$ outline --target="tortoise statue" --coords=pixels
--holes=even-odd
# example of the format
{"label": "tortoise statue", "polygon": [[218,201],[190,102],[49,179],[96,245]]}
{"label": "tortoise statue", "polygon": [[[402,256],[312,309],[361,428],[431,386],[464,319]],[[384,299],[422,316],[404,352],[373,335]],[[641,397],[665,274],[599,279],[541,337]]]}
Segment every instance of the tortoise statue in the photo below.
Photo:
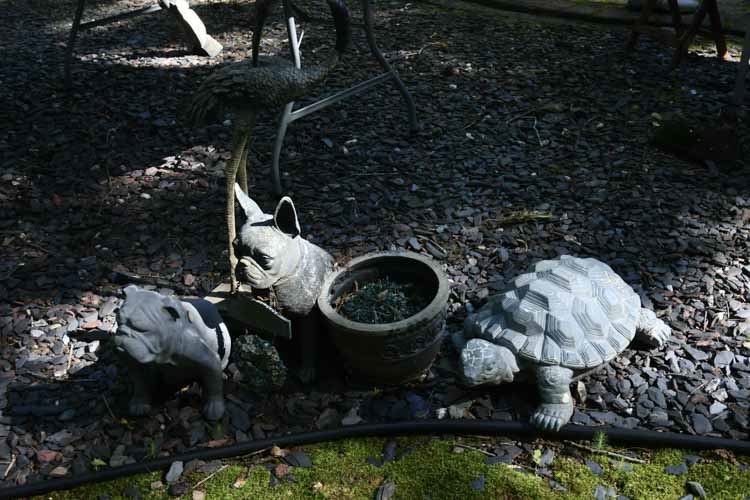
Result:
{"label": "tortoise statue", "polygon": [[515,372],[530,371],[535,375],[541,402],[530,419],[541,430],[556,431],[568,422],[573,412],[573,403],[569,386],[576,371],[588,370],[611,360],[625,349],[635,336],[653,346],[661,346],[670,334],[670,328],[651,311],[641,307],[640,297],[607,265],[592,258],[581,259],[569,256],[538,262],[532,272],[518,276],[506,291],[490,298],[489,303],[465,320],[463,335],[453,336],[459,348],[463,375],[469,385],[495,384],[513,381]]}

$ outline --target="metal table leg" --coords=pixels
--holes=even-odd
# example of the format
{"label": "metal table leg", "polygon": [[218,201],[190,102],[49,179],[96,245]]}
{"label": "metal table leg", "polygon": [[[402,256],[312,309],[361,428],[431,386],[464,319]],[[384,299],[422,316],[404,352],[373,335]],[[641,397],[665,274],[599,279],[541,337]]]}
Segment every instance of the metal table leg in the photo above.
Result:
{"label": "metal table leg", "polygon": [[[71,85],[71,64],[76,40],[79,32],[144,15],[151,14],[166,9],[176,13],[179,17],[186,30],[192,30],[192,36],[197,39],[204,55],[215,55],[222,47],[206,33],[205,37],[201,39],[196,35],[193,23],[202,23],[197,16],[191,22],[185,21],[181,14],[177,14],[173,4],[171,8],[166,2],[164,7],[159,3],[129,11],[123,12],[99,19],[81,23],[85,0],[78,0],[78,2],[65,53],[64,64],[64,84],[69,89]],[[193,46],[193,50],[198,50],[198,46]],[[193,45],[193,41],[189,40],[189,44]]]}
{"label": "metal table leg", "polygon": [[415,132],[418,128],[414,100],[395,70],[393,70],[380,51],[376,43],[372,29],[373,19],[373,15],[370,0],[362,0],[362,5],[364,13],[365,31],[368,44],[372,54],[378,61],[385,72],[390,74],[392,78],[399,90],[406,104],[407,108],[411,132]]}
{"label": "metal table leg", "polygon": [[735,109],[736,114],[739,114],[739,111],[743,104],[746,87],[746,78],[748,67],[748,63],[750,60],[750,19],[745,21],[745,36],[734,89],[731,102]]}
{"label": "metal table leg", "polygon": [[64,83],[66,88],[70,87],[72,82],[71,79],[71,62],[75,43],[79,29],[85,2],[85,0],[79,0],[76,10],[74,19],[66,48],[64,63]]}
{"label": "metal table leg", "polygon": [[[272,183],[274,192],[277,196],[282,194],[282,188],[279,167],[280,156],[286,132],[290,123],[305,116],[335,103],[363,92],[380,83],[391,80],[396,84],[406,105],[411,132],[418,130],[414,100],[408,91],[395,70],[389,65],[376,44],[372,28],[372,21],[373,13],[369,0],[362,0],[362,5],[364,17],[364,27],[368,45],[372,54],[385,72],[382,74],[295,111],[293,102],[287,104],[281,115],[273,150],[272,169]],[[290,50],[295,66],[300,67],[299,43],[293,14],[294,10],[290,0],[283,0],[284,12],[287,22],[287,27],[289,35]]]}

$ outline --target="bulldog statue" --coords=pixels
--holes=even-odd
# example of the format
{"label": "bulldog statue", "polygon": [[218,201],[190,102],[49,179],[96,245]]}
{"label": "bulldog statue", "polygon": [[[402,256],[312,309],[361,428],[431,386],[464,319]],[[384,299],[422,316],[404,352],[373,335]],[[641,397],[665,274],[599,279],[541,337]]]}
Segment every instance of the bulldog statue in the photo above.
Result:
{"label": "bulldog statue", "polygon": [[236,275],[239,281],[259,290],[269,290],[274,294],[279,311],[292,320],[294,335],[298,338],[302,364],[298,377],[305,383],[310,382],[316,377],[317,336],[320,325],[316,304],[325,276],[333,269],[333,258],[326,251],[302,238],[295,206],[288,196],[280,200],[273,215],[264,213],[256,203],[235,183],[235,196],[243,211],[246,219],[234,243],[237,259]]}
{"label": "bulldog statue", "polygon": [[231,348],[231,337],[215,306],[204,299],[190,299],[180,300],[130,285],[124,289],[125,299],[117,314],[118,327],[114,337],[115,348],[124,353],[134,387],[133,396],[129,404],[129,413],[138,416],[150,413],[153,399],[156,394],[175,391],[197,380],[202,388],[203,414],[207,420],[219,420],[224,413],[223,382],[222,378],[223,370],[227,365]]}

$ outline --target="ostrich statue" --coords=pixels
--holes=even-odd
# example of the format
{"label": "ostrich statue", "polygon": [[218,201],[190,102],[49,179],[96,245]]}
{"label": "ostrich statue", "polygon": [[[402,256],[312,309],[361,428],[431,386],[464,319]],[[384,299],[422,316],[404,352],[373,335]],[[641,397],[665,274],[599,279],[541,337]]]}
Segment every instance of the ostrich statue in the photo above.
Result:
{"label": "ostrich statue", "polygon": [[336,33],[335,48],[322,65],[313,67],[297,68],[287,60],[279,57],[263,57],[256,65],[249,59],[222,67],[205,79],[193,97],[188,113],[190,120],[195,124],[205,123],[207,118],[219,116],[225,111],[234,111],[234,120],[231,157],[225,168],[227,192],[226,214],[228,235],[231,288],[232,294],[238,290],[235,269],[237,262],[233,245],[236,235],[234,210],[235,206],[234,187],[236,179],[242,190],[247,193],[246,155],[257,113],[267,109],[281,108],[287,103],[298,100],[308,94],[314,86],[322,81],[338,62],[349,44],[350,36],[349,12],[342,0],[327,0],[333,17]]}

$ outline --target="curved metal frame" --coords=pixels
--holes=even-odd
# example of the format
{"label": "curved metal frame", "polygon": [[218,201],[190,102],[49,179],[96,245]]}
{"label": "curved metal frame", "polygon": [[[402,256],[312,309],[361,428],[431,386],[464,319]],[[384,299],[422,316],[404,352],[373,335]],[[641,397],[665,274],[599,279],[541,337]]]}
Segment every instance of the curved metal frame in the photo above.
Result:
{"label": "curved metal frame", "polygon": [[72,84],[71,73],[71,64],[76,40],[78,33],[92,28],[135,17],[161,11],[162,7],[157,4],[122,13],[117,14],[100,19],[83,23],[81,21],[86,0],[78,0],[74,18],[69,36],[64,59],[64,81],[66,88],[70,88]]}
{"label": "curved metal frame", "polygon": [[[396,85],[406,105],[411,132],[418,130],[414,100],[397,73],[385,59],[377,45],[373,32],[373,10],[369,0],[361,0],[364,17],[364,28],[368,45],[373,56],[377,60],[384,72],[380,75],[360,83],[350,88],[325,98],[295,111],[293,102],[288,103],[281,114],[273,150],[272,176],[273,190],[276,195],[281,195],[283,191],[280,178],[279,163],[283,143],[289,124],[309,114],[324,108],[330,105],[363,92],[372,87],[387,80],[392,80]],[[291,55],[295,65],[300,68],[299,45],[293,13],[294,7],[290,0],[283,0],[284,12],[287,22]]]}

